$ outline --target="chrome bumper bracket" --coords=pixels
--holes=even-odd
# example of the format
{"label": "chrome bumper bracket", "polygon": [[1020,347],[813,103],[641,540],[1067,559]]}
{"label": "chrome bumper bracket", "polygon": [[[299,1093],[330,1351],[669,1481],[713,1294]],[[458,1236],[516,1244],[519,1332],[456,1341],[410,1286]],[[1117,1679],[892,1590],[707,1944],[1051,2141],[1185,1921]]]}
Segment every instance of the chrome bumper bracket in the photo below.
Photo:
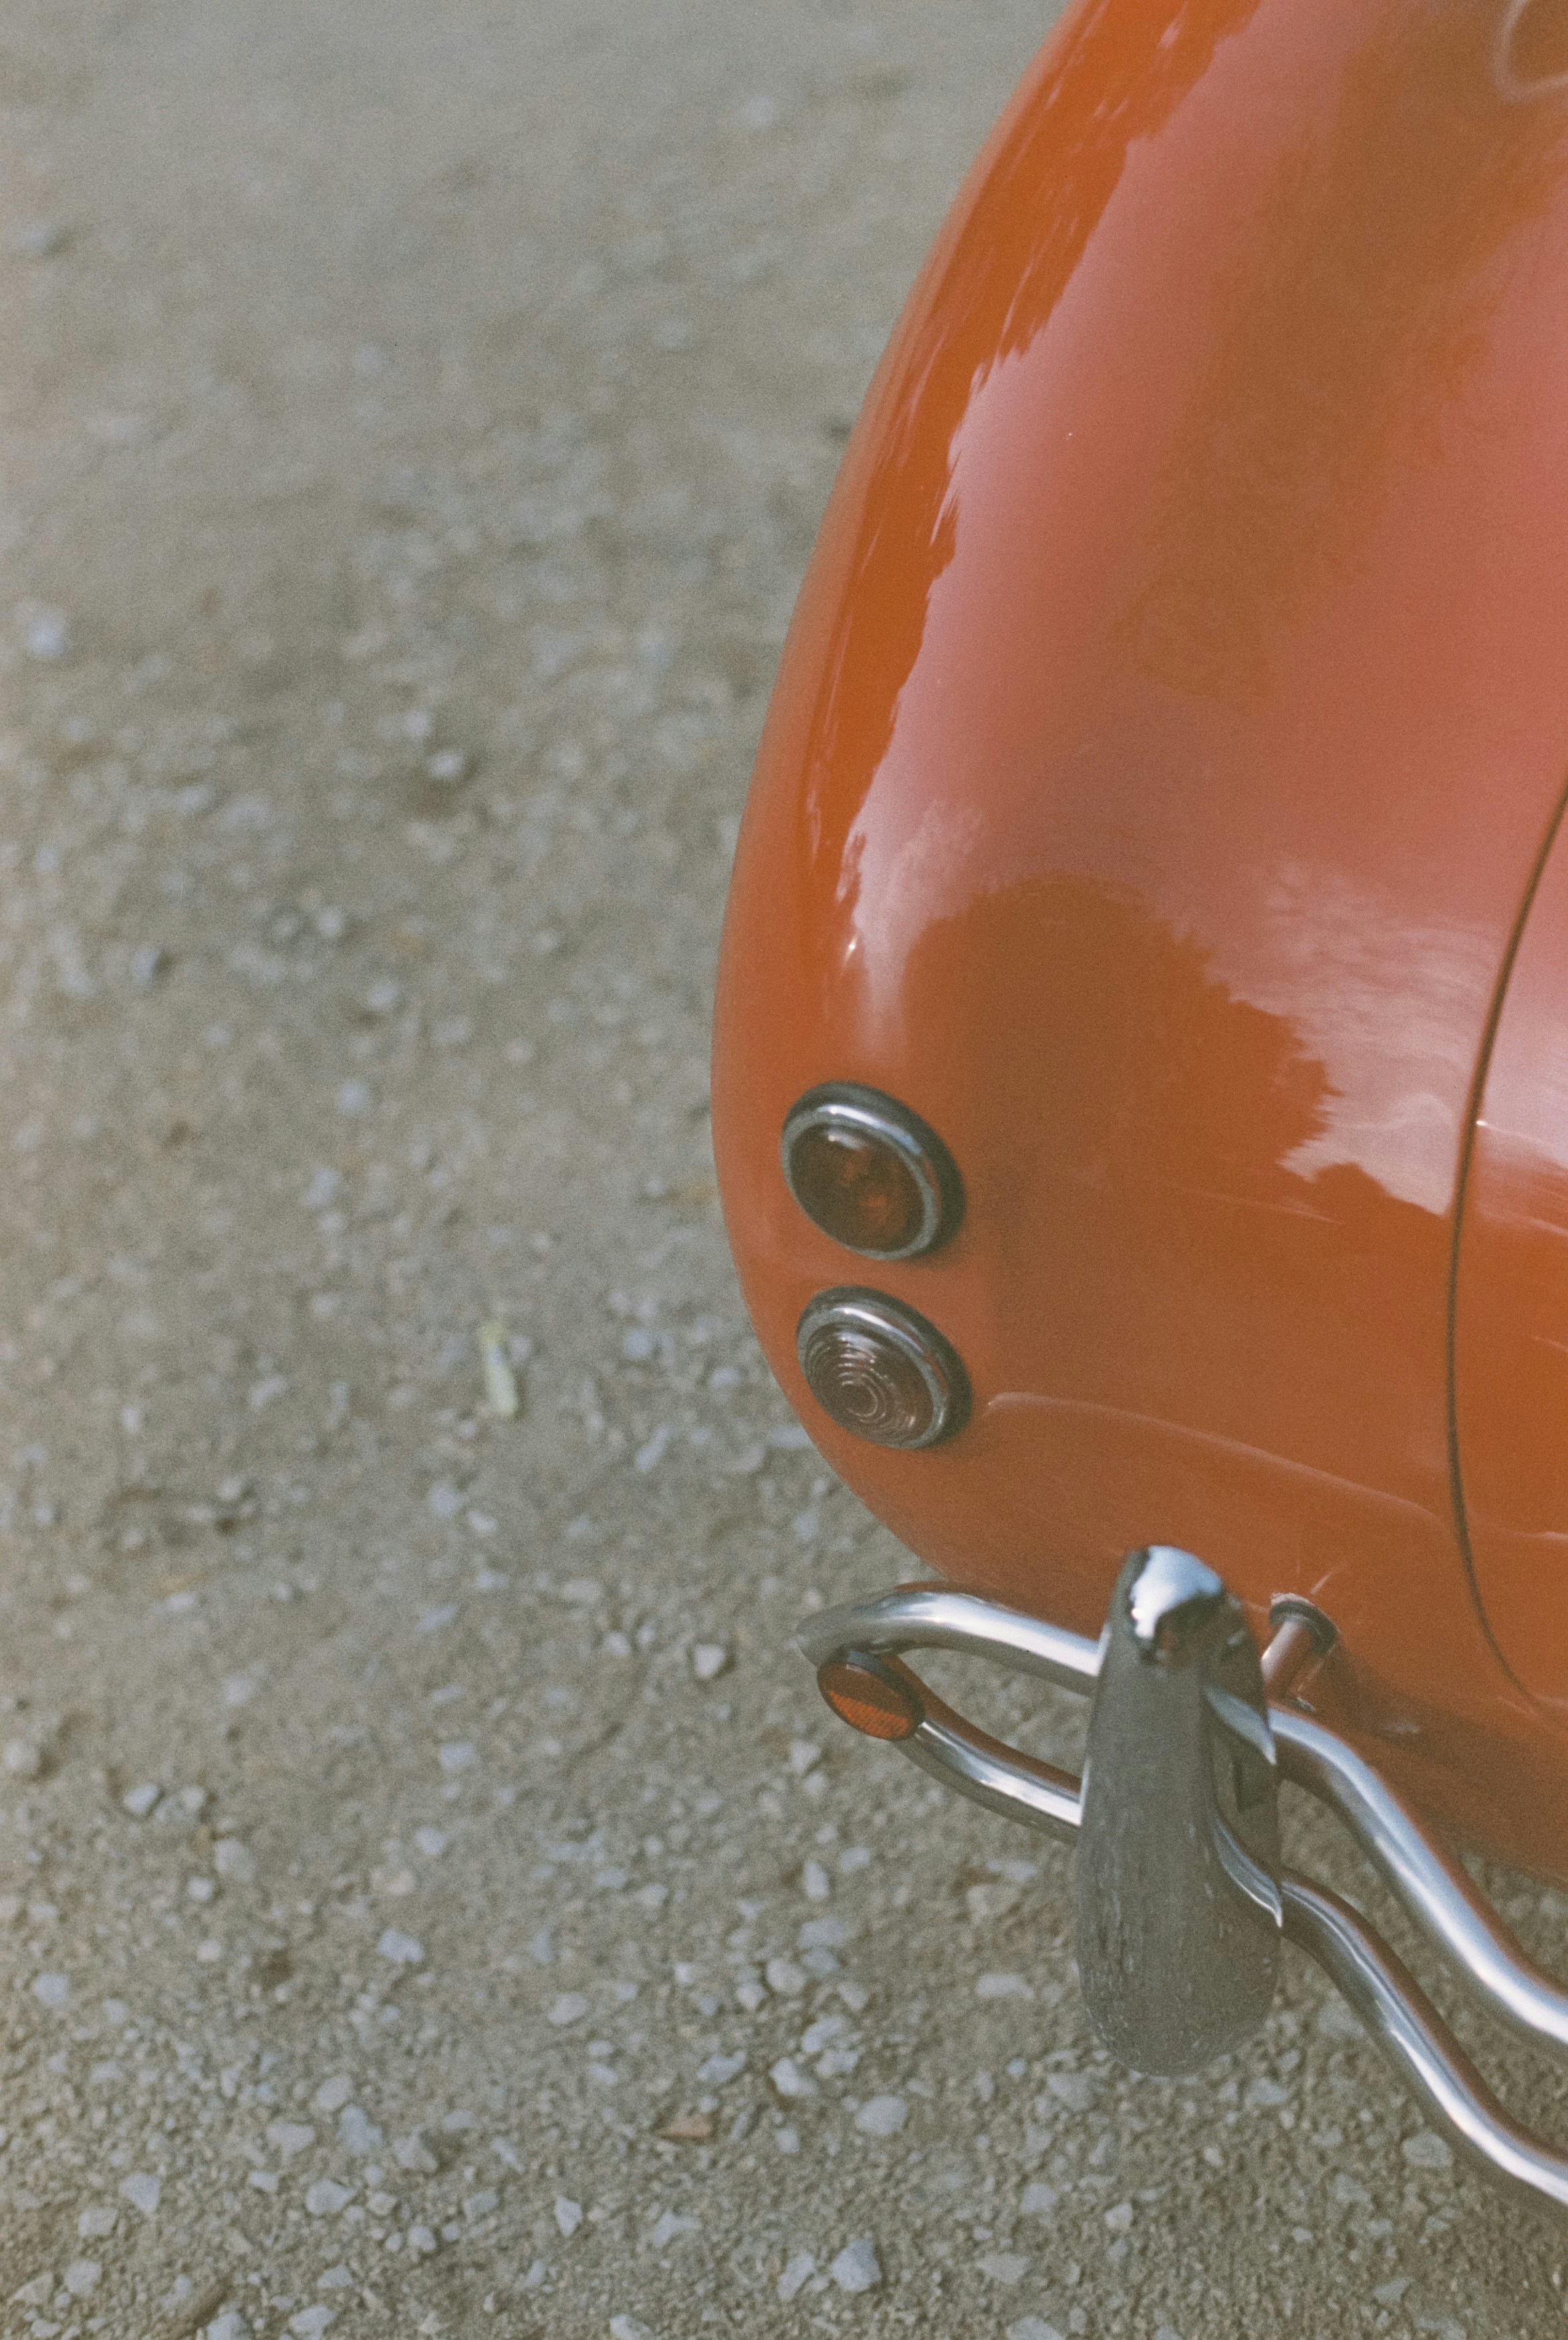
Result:
{"label": "chrome bumper bracket", "polygon": [[[1080,1961],[1097,2028],[1112,2050],[1143,2069],[1176,2069],[1203,2041],[1204,2011],[1178,2010],[1173,2023],[1145,1994],[1129,2040],[1120,2033],[1129,1973],[1170,1968],[1176,1937],[1158,1933],[1159,1895],[1137,1894],[1138,1844],[1150,1850],[1148,1815],[1131,1813],[1116,1781],[1119,1741],[1136,1741],[1145,1682],[1109,1702],[1109,1736],[1100,1686],[1109,1645],[1126,1620],[1117,1615],[1098,1643],[977,1596],[926,1583],[807,1616],[797,1631],[798,1645],[818,1671],[855,1652],[892,1662],[920,1718],[895,1743],[930,1776],[999,1813],[1082,1848],[1091,1872],[1111,1841],[1113,1880],[1080,1891]],[[1478,2006],[1538,2043],[1568,2051],[1568,1993],[1515,1943],[1462,1867],[1365,1759],[1325,1726],[1281,1703],[1257,1703],[1280,1777],[1309,1790],[1345,1822],[1434,1949]],[[1315,1959],[1348,2002],[1438,2132],[1493,2178],[1568,2209],[1568,2157],[1526,2132],[1506,2113],[1412,1976],[1366,1920],[1340,1898],[1287,1870],[1277,1874],[1279,1932]],[[1098,1700],[1090,1729],[1087,1782],[1004,1744],[961,1718],[898,1660],[922,1648],[977,1656]],[[1212,1778],[1217,1743],[1196,1710],[1175,1741],[1188,1800],[1183,1835],[1203,1875],[1215,1824],[1233,1830],[1237,1813],[1201,1800],[1200,1779]],[[1131,1911],[1132,1935],[1113,1926],[1109,1958],[1085,1959],[1085,1909]],[[1261,1980],[1253,1975],[1247,2029],[1267,2010]],[[1227,1940],[1211,1971],[1234,1984],[1233,1941]],[[1137,1572],[1130,1561],[1117,1586],[1123,1605]],[[1219,1756],[1234,1754],[1234,1740],[1220,1739]],[[1218,1682],[1220,1710],[1234,1689]],[[1256,1864],[1267,1889],[1267,1859]]]}

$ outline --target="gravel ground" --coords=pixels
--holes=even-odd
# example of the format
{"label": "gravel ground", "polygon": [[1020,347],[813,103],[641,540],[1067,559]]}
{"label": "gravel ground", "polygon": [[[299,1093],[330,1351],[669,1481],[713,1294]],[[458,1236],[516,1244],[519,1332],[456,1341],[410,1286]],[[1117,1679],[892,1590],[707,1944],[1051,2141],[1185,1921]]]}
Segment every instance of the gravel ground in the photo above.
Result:
{"label": "gravel ground", "polygon": [[[0,2330],[33,2340],[349,2334],[681,2340],[698,2332],[1060,2335],[1541,2335],[1560,2322],[1562,2240],[1459,2174],[1299,1963],[1254,2050],[1187,2086],[1132,2081],[1094,2051],[1070,1981],[1068,1858],[952,1800],[830,1722],[788,1641],[802,1607],[907,1576],[911,1563],[824,1471],[770,1383],[744,1323],[716,1215],[706,1123],[705,1013],[727,858],[774,659],[839,445],[902,292],[966,162],[1044,26],[1020,0],[646,0],[636,12],[598,0],[9,0],[0,32],[6,588],[0,607],[0,1139],[10,1202],[0,1278]],[[1565,1955],[1568,1902],[1498,1880],[1543,1954]],[[991,1712],[1065,1751],[1080,1717],[993,1691]],[[1502,2057],[1514,2102],[1568,2124],[1561,2089]]]}

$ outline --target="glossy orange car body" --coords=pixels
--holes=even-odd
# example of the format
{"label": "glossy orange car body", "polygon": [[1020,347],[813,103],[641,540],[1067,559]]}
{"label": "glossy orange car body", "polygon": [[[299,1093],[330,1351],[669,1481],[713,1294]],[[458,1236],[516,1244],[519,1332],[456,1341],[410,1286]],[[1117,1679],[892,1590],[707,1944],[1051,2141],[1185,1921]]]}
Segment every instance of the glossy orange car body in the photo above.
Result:
{"label": "glossy orange car body", "polygon": [[[1128,1547],[1163,1540],[1203,1554],[1263,1621],[1275,1595],[1308,1595],[1341,1634],[1308,1695],[1426,1810],[1498,1853],[1568,1878],[1568,835],[1558,840],[1568,760],[1568,19],[1552,0],[1081,0],[1033,66],[968,182],[904,312],[848,449],[790,634],[740,839],[722,956],[713,1091],[721,1191],[746,1299],[771,1365],[834,1469],[922,1559],[954,1581],[1093,1634]],[[879,1269],[847,1255],[804,1217],[780,1175],[780,1125],[800,1093],[823,1081],[860,1081],[907,1103],[947,1141],[968,1191],[960,1233],[932,1256]],[[922,1312],[962,1355],[974,1392],[968,1426],[928,1453],[884,1452],[833,1427],[800,1377],[794,1328],[814,1293],[873,1283]]]}

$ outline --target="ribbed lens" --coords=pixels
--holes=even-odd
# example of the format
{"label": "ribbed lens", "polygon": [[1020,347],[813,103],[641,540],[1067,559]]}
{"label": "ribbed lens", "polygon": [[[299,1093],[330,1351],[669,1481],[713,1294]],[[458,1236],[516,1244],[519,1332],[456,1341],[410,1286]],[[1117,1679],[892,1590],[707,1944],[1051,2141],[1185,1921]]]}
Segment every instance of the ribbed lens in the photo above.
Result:
{"label": "ribbed lens", "polygon": [[967,1410],[968,1392],[962,1364],[942,1335],[919,1314],[882,1294],[848,1290],[821,1294],[804,1312],[797,1333],[797,1353],[803,1373],[815,1399],[840,1427],[881,1446],[902,1449],[929,1447],[961,1426]]}
{"label": "ribbed lens", "polygon": [[784,1172],[796,1201],[818,1227],[845,1247],[878,1259],[902,1259],[926,1253],[949,1238],[962,1215],[962,1187],[947,1150],[924,1122],[890,1097],[854,1085],[833,1083],[810,1091],[794,1106],[784,1125],[782,1149]]}

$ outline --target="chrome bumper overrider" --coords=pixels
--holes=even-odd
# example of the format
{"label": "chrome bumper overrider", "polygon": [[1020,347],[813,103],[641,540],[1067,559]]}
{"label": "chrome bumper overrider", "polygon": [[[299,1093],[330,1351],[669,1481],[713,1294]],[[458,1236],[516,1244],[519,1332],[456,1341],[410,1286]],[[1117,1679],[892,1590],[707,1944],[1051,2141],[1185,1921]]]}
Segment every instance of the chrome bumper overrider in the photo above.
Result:
{"label": "chrome bumper overrider", "polygon": [[[934,1585],[915,1585],[808,1616],[797,1630],[797,1643],[817,1670],[870,1659],[907,1697],[912,1726],[896,1743],[932,1777],[1001,1814],[1077,1844],[1089,1832],[1115,1839],[1079,1864],[1079,1959],[1097,2029],[1111,2048],[1142,2069],[1188,2069],[1203,2053],[1140,2061],[1119,2035],[1116,1997],[1152,1998],[1149,1976],[1173,1978],[1210,1958],[1218,1969],[1212,2002],[1235,2001],[1238,1939],[1253,1985],[1259,1972],[1258,1928],[1297,1944],[1326,1972],[1416,2098],[1433,2127],[1494,2176],[1568,2208],[1568,2158],[1512,2121],[1407,1969],[1364,1918],[1336,1895],[1241,1849],[1247,1820],[1218,1811],[1209,1782],[1238,1750],[1311,1792],[1340,1816],[1427,1940],[1479,2005],[1533,2039],[1568,2051],[1568,1993],[1514,1942],[1464,1869],[1371,1766],[1337,1736],[1298,1710],[1256,1698],[1257,1721],[1248,1721],[1240,1699],[1205,1678],[1178,1715],[1169,1691],[1131,1659],[1106,1663],[1114,1633],[1132,1631],[1117,1608],[1135,1571],[1129,1560],[1100,1644],[984,1599]],[[975,1655],[1096,1699],[1084,1781],[994,1740],[960,1717],[901,1663],[902,1654],[924,1649]],[[1107,1800],[1137,1773],[1139,1736],[1159,1732],[1159,1774],[1162,1818]],[[1210,2008],[1179,2008],[1164,2029],[1159,2008],[1133,2008],[1132,2038],[1210,2043],[1203,2023]],[[1238,1887],[1229,1936],[1208,1946],[1199,1936],[1216,1897],[1202,1866],[1214,1849]],[[1163,1782],[1182,1767],[1171,1731],[1192,1736],[1191,1778],[1170,1804]],[[1168,1913],[1183,1897],[1182,1863],[1190,1874],[1185,1900],[1199,1929]],[[1232,1663],[1244,1626],[1226,1642]]]}

